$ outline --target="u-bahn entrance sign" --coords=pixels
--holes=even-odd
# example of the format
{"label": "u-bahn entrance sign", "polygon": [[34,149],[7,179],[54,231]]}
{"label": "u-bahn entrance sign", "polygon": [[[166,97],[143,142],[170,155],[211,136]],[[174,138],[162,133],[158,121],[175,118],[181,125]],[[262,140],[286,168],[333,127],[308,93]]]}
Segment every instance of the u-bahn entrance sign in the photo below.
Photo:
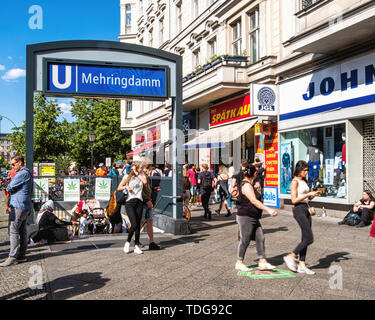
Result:
{"label": "u-bahn entrance sign", "polygon": [[[33,110],[34,92],[41,92],[44,96],[65,97],[72,97],[121,98],[157,101],[172,99],[172,118],[170,130],[170,141],[171,163],[173,168],[172,187],[172,194],[166,195],[172,206],[172,217],[166,216],[161,218],[160,228],[175,234],[182,234],[187,233],[188,227],[182,216],[182,202],[177,200],[182,194],[182,163],[176,160],[183,159],[183,147],[177,148],[177,130],[182,130],[182,57],[178,55],[148,47],[118,42],[104,41],[77,40],[73,41],[65,41],[41,43],[27,46],[26,85],[26,165],[33,173],[34,149],[34,115]],[[153,223],[158,227],[158,222],[156,218]]]}

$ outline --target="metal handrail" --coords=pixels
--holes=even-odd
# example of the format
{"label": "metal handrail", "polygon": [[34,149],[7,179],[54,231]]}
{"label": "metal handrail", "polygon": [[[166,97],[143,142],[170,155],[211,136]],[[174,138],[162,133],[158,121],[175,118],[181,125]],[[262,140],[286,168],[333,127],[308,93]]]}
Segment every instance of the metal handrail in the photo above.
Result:
{"label": "metal handrail", "polygon": [[154,209],[156,209],[157,205],[158,205],[162,198],[167,199],[178,199],[176,200],[182,199],[182,196],[169,196],[161,195],[159,199],[156,202],[154,206]]}

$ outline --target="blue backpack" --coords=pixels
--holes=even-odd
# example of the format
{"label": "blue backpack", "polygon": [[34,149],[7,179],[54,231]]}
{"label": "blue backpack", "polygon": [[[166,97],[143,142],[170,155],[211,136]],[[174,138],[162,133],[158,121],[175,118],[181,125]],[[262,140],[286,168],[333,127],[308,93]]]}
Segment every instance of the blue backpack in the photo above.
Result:
{"label": "blue backpack", "polygon": [[346,224],[350,226],[355,226],[359,224],[361,220],[360,216],[358,214],[354,213],[350,213],[346,219]]}

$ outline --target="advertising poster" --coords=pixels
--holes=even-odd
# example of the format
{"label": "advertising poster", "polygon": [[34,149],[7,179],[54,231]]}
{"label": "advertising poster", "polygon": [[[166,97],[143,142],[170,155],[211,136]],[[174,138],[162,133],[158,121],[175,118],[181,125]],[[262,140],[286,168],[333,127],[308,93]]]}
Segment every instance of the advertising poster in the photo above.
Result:
{"label": "advertising poster", "polygon": [[80,199],[80,179],[64,179],[64,201],[71,201],[78,202]]}
{"label": "advertising poster", "polygon": [[41,199],[43,203],[44,202],[48,200],[49,188],[49,179],[34,179],[34,186],[32,199]]}
{"label": "advertising poster", "polygon": [[141,144],[145,142],[145,134],[142,132],[136,132],[135,135],[136,145],[137,145]]}
{"label": "advertising poster", "polygon": [[95,185],[95,198],[98,200],[102,200],[106,201],[110,199],[111,193],[111,179],[107,178],[96,178]]}
{"label": "advertising poster", "polygon": [[292,142],[289,142],[285,143],[281,143],[280,145],[281,163],[281,174],[280,181],[281,185],[280,187],[280,191],[282,194],[286,194],[290,193],[290,185],[293,178],[292,170],[293,166],[292,146]]}
{"label": "advertising poster", "polygon": [[[47,176],[55,176],[55,163],[41,163],[39,164],[40,172],[40,176],[46,177]],[[56,179],[52,178],[51,180],[54,184],[55,180]]]}
{"label": "advertising poster", "polygon": [[265,186],[270,187],[278,187],[278,140],[277,123],[270,124],[271,135],[265,135],[265,163],[266,167]]}
{"label": "advertising poster", "polygon": [[152,127],[147,129],[147,142],[151,142],[158,141],[161,139],[161,127],[159,126],[155,126],[157,127]]}

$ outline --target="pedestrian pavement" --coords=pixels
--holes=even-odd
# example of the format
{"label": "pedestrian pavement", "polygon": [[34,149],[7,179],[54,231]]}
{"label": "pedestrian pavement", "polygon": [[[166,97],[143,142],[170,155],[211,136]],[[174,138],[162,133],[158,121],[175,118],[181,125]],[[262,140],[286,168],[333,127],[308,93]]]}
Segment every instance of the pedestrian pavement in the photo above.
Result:
{"label": "pedestrian pavement", "polygon": [[[234,269],[236,259],[238,240],[238,228],[233,214],[230,218],[213,213],[211,221],[204,219],[201,207],[193,208],[191,223],[192,233],[188,235],[175,235],[159,232],[155,233],[155,241],[161,245],[161,251],[149,251],[147,233],[141,233],[141,243],[145,245],[144,254],[138,255],[133,252],[125,254],[122,249],[128,234],[86,236],[67,243],[30,247],[27,253],[28,262],[5,268],[0,268],[0,299],[5,300],[21,299],[30,300],[231,300],[366,300],[375,300],[375,279],[372,274],[375,267],[375,240],[369,236],[370,227],[358,228],[337,225],[338,219],[327,217],[313,217],[314,242],[307,250],[307,264],[316,272],[315,276],[295,273],[293,278],[267,279],[255,279],[245,276],[240,276]],[[288,270],[282,257],[295,248],[301,237],[300,229],[290,212],[279,210],[279,215],[275,217],[264,216],[261,222],[264,229],[267,259],[279,269]],[[9,238],[7,234],[7,218],[1,206],[0,221],[0,258],[5,259],[9,251]],[[246,252],[245,263],[250,266],[255,264],[256,254],[255,245],[253,241]],[[218,205],[212,205],[212,212],[216,209]]]}

